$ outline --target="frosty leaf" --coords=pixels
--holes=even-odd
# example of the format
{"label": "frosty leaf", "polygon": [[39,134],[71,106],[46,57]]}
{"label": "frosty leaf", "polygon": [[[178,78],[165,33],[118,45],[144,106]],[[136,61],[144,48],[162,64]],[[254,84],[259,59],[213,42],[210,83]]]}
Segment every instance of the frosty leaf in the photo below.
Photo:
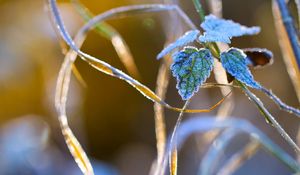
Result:
{"label": "frosty leaf", "polygon": [[243,51],[239,49],[235,48],[230,48],[228,51],[224,52],[221,53],[220,59],[223,66],[227,72],[238,80],[246,84],[247,86],[258,89],[261,89],[261,85],[255,81],[248,67],[247,66],[246,59],[247,55],[245,55]]}
{"label": "frosty leaf", "polygon": [[229,37],[225,34],[217,32],[211,31],[209,32],[204,32],[204,34],[200,36],[199,37],[199,41],[204,43],[211,42],[216,42],[231,43],[230,38],[231,37]]}
{"label": "frosty leaf", "polygon": [[158,54],[157,59],[159,59],[170,53],[170,52],[179,47],[185,46],[186,45],[190,43],[195,41],[200,33],[199,30],[189,30],[191,31],[187,31],[184,35],[179,38],[174,42],[169,45],[165,48]]}
{"label": "frosty leaf", "polygon": [[185,47],[184,49],[178,52],[173,55],[174,62],[171,66],[171,68],[173,75],[177,80],[177,89],[183,100],[189,99],[194,93],[198,91],[200,85],[204,83],[209,76],[212,70],[214,61],[211,52],[207,49],[202,49],[198,50],[197,48],[191,47]]}
{"label": "frosty leaf", "polygon": [[204,34],[199,37],[199,40],[204,43],[209,42],[218,42],[231,43],[230,39],[233,37],[237,37],[245,35],[254,35],[260,32],[260,28],[258,27],[247,27],[234,22],[232,20],[228,20],[220,19],[213,15],[209,15],[205,17],[205,21],[201,24],[201,27],[205,30]]}
{"label": "frosty leaf", "polygon": [[266,49],[262,48],[249,48],[245,49],[242,49],[243,51],[247,56],[247,61],[246,59],[247,65],[252,66],[255,68],[258,68],[270,65],[273,63],[273,56],[272,52]]}

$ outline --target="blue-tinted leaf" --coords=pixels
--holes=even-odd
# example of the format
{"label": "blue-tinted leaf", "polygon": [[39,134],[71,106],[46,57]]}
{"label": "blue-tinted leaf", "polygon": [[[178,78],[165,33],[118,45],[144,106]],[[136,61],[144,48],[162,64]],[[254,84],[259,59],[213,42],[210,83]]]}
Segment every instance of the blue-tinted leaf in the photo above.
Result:
{"label": "blue-tinted leaf", "polygon": [[239,49],[235,48],[230,48],[228,51],[221,53],[220,59],[221,57],[221,62],[223,66],[227,72],[238,80],[246,84],[247,86],[258,89],[261,89],[261,85],[255,81],[247,65],[246,59],[247,55],[243,53],[243,51]]}
{"label": "blue-tinted leaf", "polygon": [[234,22],[231,20],[226,20],[218,18],[213,15],[209,15],[205,17],[205,21],[201,24],[201,27],[205,30],[204,34],[199,37],[200,42],[218,42],[231,43],[230,39],[233,37],[237,37],[245,35],[252,35],[256,34],[260,32],[260,28],[258,27],[247,27]]}
{"label": "blue-tinted leaf", "polygon": [[209,76],[212,70],[214,61],[211,52],[207,49],[202,49],[198,50],[197,48],[191,47],[185,47],[183,50],[178,52],[173,55],[174,62],[171,66],[171,68],[173,75],[177,80],[177,89],[183,100],[189,99],[194,93],[198,91],[200,85],[204,83]]}
{"label": "blue-tinted leaf", "polygon": [[195,41],[197,38],[200,32],[197,30],[191,30],[187,32],[184,35],[179,38],[174,42],[169,45],[165,48],[158,54],[157,59],[159,59],[170,53],[170,52],[179,47],[181,47],[185,46],[190,43]]}

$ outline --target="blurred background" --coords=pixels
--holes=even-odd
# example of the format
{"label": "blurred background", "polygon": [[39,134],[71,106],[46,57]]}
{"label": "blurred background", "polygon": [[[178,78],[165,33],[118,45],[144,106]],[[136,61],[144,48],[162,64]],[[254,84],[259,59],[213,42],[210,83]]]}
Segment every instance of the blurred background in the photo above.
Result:
{"label": "blurred background", "polygon": [[[61,51],[58,39],[51,25],[44,1],[38,0],[0,0],[0,125],[0,175],[31,174],[43,175],[58,174],[81,174],[79,170],[68,151],[60,130],[54,105],[55,84],[64,56]],[[111,175],[123,174],[128,175],[138,175],[147,174],[156,155],[156,148],[153,107],[153,103],[145,98],[129,85],[118,79],[107,76],[97,71],[84,62],[78,59],[76,65],[88,87],[84,87],[72,76],[67,109],[70,126],[90,157],[96,174]],[[234,39],[232,45],[239,48],[258,47],[267,48],[274,53],[274,65],[261,69],[252,70],[255,79],[270,89],[289,105],[300,107],[282,58],[274,25],[271,6],[271,0],[253,0],[249,1],[231,0],[223,0],[223,16],[248,26],[257,25],[263,29],[259,35]],[[156,61],[156,56],[163,47],[166,37],[164,32],[177,26],[166,26],[169,15],[165,12],[142,15],[107,21],[118,30],[130,47],[141,76],[141,81],[154,91],[160,61]],[[254,105],[238,90],[234,90],[235,107],[232,116],[245,119],[249,121],[261,130],[284,149],[293,156],[294,152],[274,129],[267,124]],[[256,155],[240,168],[235,174],[262,174],[292,174],[289,170],[273,157],[263,151],[259,151]],[[198,147],[201,143],[200,135],[196,135],[188,140],[179,155],[179,174],[196,174],[201,157],[207,151],[207,146]],[[122,70],[126,71],[109,41],[92,31],[83,46],[82,50],[105,61]],[[299,119],[279,110],[276,105],[259,92],[255,92],[261,99],[291,136],[295,139],[299,125]],[[112,8],[124,5],[161,2],[148,0],[82,0],[83,4],[87,6],[95,15]],[[68,1],[58,1],[66,25],[72,36],[83,25],[83,21],[74,8]],[[219,100],[221,96],[219,89],[201,89],[193,99],[191,107],[196,108],[207,108]],[[167,101],[176,106],[184,105],[175,87],[175,81],[172,76],[167,96]],[[198,26],[200,23],[191,1],[181,1],[182,8]],[[242,136],[231,143],[230,148],[224,151],[224,160],[248,141]],[[166,119],[168,134],[172,130],[177,118],[178,113],[166,110]],[[213,76],[210,77],[209,82],[214,82]],[[217,111],[212,111],[209,115],[214,115]],[[189,118],[196,115],[184,115]]]}

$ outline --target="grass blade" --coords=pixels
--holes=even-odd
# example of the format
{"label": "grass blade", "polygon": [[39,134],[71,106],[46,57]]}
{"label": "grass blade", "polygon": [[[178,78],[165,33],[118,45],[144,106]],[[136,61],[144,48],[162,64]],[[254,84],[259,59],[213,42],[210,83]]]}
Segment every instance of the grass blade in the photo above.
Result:
{"label": "grass blade", "polygon": [[286,3],[284,0],[273,0],[273,4],[275,4],[276,2],[278,10],[283,22],[285,30],[289,39],[291,47],[293,51],[296,60],[297,66],[298,64],[298,69],[300,69],[300,49],[298,37],[296,29],[294,25],[293,19],[291,16]]}
{"label": "grass blade", "polygon": [[300,150],[296,143],[291,138],[281,126],[277,121],[264,106],[262,102],[250,91],[249,90],[245,85],[237,81],[240,86],[241,86],[244,93],[248,96],[250,100],[254,102],[257,107],[264,116],[267,122],[269,122],[280,134],[295,151],[295,152],[299,154],[300,152]]}
{"label": "grass blade", "polygon": [[[134,59],[129,48],[127,44],[120,34],[119,35],[118,31],[108,24],[104,22],[96,24],[95,29],[100,35],[111,41],[113,46],[121,61],[131,76],[135,77],[140,80],[140,74],[134,61]],[[78,0],[71,0],[71,1],[79,13],[86,22],[93,18],[95,16]]]}
{"label": "grass blade", "polygon": [[[237,130],[233,129],[227,129],[219,136],[215,139],[202,159],[201,162],[198,172],[198,174],[205,175],[212,175],[216,169],[216,164],[218,161],[218,157],[219,159],[222,152],[223,152],[229,143],[236,135],[240,134]],[[213,132],[216,133],[220,133],[218,132]]]}
{"label": "grass blade", "polygon": [[218,175],[228,175],[232,174],[245,162],[249,159],[257,152],[260,147],[260,144],[255,139],[248,144],[243,149],[232,156],[219,171],[217,174]]}
{"label": "grass blade", "polygon": [[277,35],[279,39],[279,45],[281,49],[282,55],[283,56],[287,71],[294,86],[299,102],[300,102],[300,71],[298,68],[296,59],[294,54],[287,34],[284,28],[283,22],[277,5],[274,1],[272,7],[274,19]]}
{"label": "grass blade", "polygon": [[[177,140],[177,130],[181,123],[182,119],[184,113],[182,112],[181,111],[178,117],[177,121],[173,130],[170,141],[170,147],[172,147],[175,149],[170,150],[169,155],[169,160],[170,166],[169,164],[170,170],[170,175],[177,175],[177,169],[178,153],[177,148],[175,143],[174,145],[174,141],[176,144]],[[190,101],[191,100],[187,100],[184,105],[182,109],[186,109]]]}
{"label": "grass blade", "polygon": [[74,135],[66,122],[67,117],[63,115],[60,116],[61,124],[61,129],[67,145],[76,162],[83,173],[85,175],[94,175],[93,169],[89,160],[83,149],[78,141]]}
{"label": "grass blade", "polygon": [[[156,163],[158,164],[162,161],[165,150],[166,144],[166,132],[165,123],[164,108],[160,105],[157,103],[154,104],[154,108],[155,118],[154,116],[155,122],[156,143],[157,147],[157,158]],[[157,78],[156,87],[156,93],[163,99],[165,99],[166,91],[167,93],[167,88],[169,83],[169,79],[170,75],[169,66],[171,63],[171,58],[166,58],[160,66]],[[157,167],[157,165],[154,166]]]}

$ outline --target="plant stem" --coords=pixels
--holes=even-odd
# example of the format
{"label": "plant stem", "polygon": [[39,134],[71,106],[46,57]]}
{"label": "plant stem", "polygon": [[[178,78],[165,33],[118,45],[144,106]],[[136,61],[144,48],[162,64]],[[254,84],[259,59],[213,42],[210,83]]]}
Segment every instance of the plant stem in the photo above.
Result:
{"label": "plant stem", "polygon": [[200,0],[193,0],[193,3],[196,9],[196,10],[198,13],[200,17],[200,20],[203,21],[204,21],[205,17],[205,12],[200,2],[198,1]]}
{"label": "plant stem", "polygon": [[265,118],[280,134],[287,142],[290,146],[292,146],[295,151],[299,154],[300,152],[300,150],[298,146],[297,145],[286,132],[276,120],[269,112],[264,106],[262,102],[242,83],[236,80],[235,80],[240,86],[245,94],[248,96],[251,101],[253,101]]}

